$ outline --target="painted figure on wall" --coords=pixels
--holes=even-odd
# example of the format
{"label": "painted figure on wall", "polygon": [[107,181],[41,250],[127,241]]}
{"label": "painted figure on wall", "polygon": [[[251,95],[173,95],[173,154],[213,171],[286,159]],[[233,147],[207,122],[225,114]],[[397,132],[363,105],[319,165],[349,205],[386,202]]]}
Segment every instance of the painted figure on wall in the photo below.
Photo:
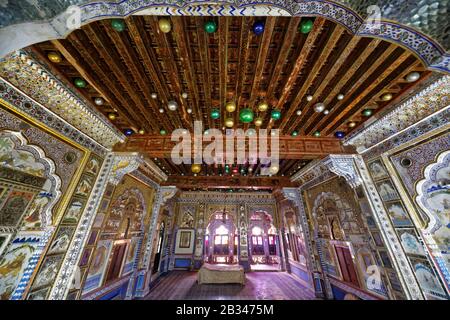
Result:
{"label": "painted figure on wall", "polygon": [[194,220],[193,216],[189,212],[185,212],[183,215],[181,224],[180,225],[181,228],[193,228],[194,224]]}

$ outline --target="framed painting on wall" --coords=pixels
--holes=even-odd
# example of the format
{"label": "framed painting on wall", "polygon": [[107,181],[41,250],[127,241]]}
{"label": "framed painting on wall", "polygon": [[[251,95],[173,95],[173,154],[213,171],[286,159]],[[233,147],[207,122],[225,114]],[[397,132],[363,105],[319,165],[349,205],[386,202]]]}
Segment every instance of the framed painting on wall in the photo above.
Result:
{"label": "framed painting on wall", "polygon": [[13,190],[8,196],[4,203],[3,207],[0,210],[0,225],[7,226],[16,227],[20,221],[26,210],[36,194],[36,193],[20,191],[21,190]]}
{"label": "framed painting on wall", "polygon": [[377,183],[376,185],[380,195],[383,201],[387,201],[398,200],[399,196],[392,183],[389,179],[388,180],[384,180]]}
{"label": "framed painting on wall", "polygon": [[405,208],[403,206],[401,202],[398,201],[386,204],[386,206],[389,216],[390,216],[395,227],[412,226],[412,223]]}
{"label": "framed painting on wall", "polygon": [[189,231],[180,231],[180,235],[179,248],[189,248],[191,245],[191,232]]}
{"label": "framed painting on wall", "polygon": [[388,177],[388,173],[386,169],[380,160],[377,160],[372,162],[368,164],[369,170],[374,180],[377,180],[381,178]]}
{"label": "framed painting on wall", "polygon": [[112,247],[113,241],[109,239],[107,240],[102,240],[97,243],[97,247],[92,259],[86,280],[83,289],[83,293],[89,292],[97,288],[101,285],[108,262],[108,260]]}

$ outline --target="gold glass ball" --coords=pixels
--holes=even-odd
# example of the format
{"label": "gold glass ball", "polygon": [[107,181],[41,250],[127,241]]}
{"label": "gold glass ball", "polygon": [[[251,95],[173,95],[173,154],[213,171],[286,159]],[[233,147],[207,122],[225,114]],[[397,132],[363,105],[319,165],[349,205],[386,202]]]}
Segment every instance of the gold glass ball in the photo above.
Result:
{"label": "gold glass ball", "polygon": [[351,128],[357,127],[355,126],[357,125],[356,122],[352,121],[348,123],[348,126]]}
{"label": "gold glass ball", "polygon": [[117,117],[115,113],[109,113],[108,116],[109,119],[113,121],[113,119],[114,121]]}
{"label": "gold glass ball", "polygon": [[145,130],[143,129],[139,129],[138,133],[142,135],[145,134]]}
{"label": "gold glass ball", "polygon": [[257,117],[259,118],[256,118],[254,124],[256,125],[254,126],[260,127],[263,123],[263,119],[261,117]]}
{"label": "gold glass ball", "polygon": [[382,101],[390,101],[393,97],[394,96],[390,93],[386,93],[381,96]]}
{"label": "gold glass ball", "polygon": [[166,19],[167,18],[163,18],[159,20],[159,28],[163,33],[167,33],[171,31],[171,24],[170,20]]}
{"label": "gold glass ball", "polygon": [[267,102],[262,102],[258,105],[258,109],[260,112],[264,112],[268,110],[269,106]]}
{"label": "gold glass ball", "polygon": [[196,174],[200,173],[202,168],[200,164],[193,164],[191,167],[191,171],[195,174]]}
{"label": "gold glass ball", "polygon": [[231,128],[234,126],[234,122],[232,118],[227,118],[224,123],[226,127]]}
{"label": "gold glass ball", "polygon": [[236,109],[236,104],[233,102],[228,102],[226,105],[226,111],[231,113],[235,111]]}
{"label": "gold glass ball", "polygon": [[48,59],[53,63],[61,63],[62,61],[62,56],[57,52],[50,52],[48,55]]}

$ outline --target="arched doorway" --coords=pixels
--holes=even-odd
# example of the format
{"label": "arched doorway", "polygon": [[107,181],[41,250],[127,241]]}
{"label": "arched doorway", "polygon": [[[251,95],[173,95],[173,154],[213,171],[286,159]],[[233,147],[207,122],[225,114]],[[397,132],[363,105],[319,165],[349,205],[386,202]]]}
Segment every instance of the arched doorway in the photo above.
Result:
{"label": "arched doorway", "polygon": [[277,233],[277,230],[273,224],[273,220],[271,215],[264,211],[256,211],[250,216],[249,233],[249,247],[250,261],[252,270],[265,270],[270,269],[279,270],[280,266],[279,241]]}
{"label": "arched doorway", "polygon": [[209,224],[206,229],[205,240],[205,262],[211,263],[238,264],[238,251],[239,237],[236,231],[236,227],[231,215],[224,211],[222,212],[216,212],[211,215]]}

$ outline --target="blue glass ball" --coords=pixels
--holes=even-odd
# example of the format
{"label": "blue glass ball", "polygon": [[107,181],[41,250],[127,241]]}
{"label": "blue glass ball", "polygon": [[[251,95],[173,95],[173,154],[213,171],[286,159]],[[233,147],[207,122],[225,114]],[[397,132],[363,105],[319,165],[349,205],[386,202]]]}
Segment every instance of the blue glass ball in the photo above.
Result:
{"label": "blue glass ball", "polygon": [[132,129],[127,129],[126,128],[125,133],[126,136],[130,136],[134,133]]}
{"label": "blue glass ball", "polygon": [[264,31],[264,22],[260,21],[258,21],[254,23],[253,27],[253,31],[255,35],[259,35],[263,33]]}
{"label": "blue glass ball", "polygon": [[335,131],[335,137],[340,139],[343,138],[344,138],[345,134],[345,133],[341,131],[337,131],[336,133]]}

